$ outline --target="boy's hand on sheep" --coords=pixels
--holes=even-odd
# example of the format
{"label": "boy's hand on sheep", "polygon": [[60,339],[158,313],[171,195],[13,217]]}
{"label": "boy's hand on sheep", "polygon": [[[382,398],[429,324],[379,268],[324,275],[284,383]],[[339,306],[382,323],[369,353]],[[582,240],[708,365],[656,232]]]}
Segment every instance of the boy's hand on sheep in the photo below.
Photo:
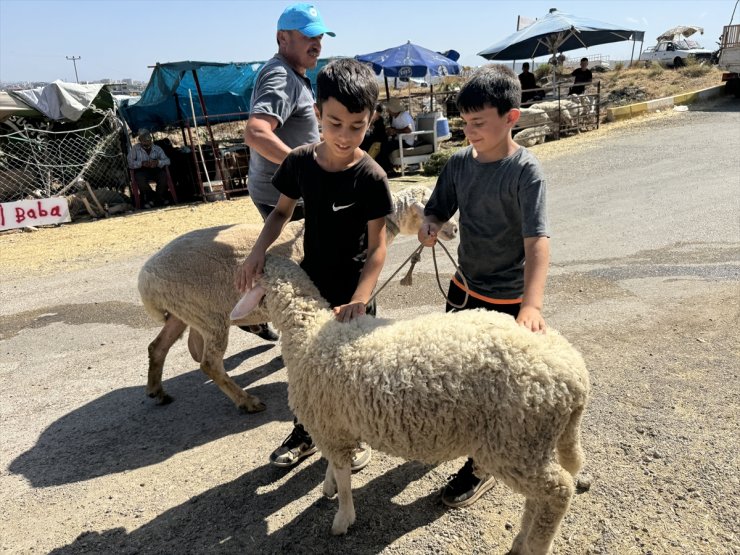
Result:
{"label": "boy's hand on sheep", "polygon": [[546,333],[546,329],[547,327],[543,316],[538,308],[530,306],[522,306],[516,319],[517,323],[535,333]]}
{"label": "boy's hand on sheep", "polygon": [[263,272],[265,261],[265,254],[253,250],[238,269],[235,278],[235,286],[240,292],[244,293],[252,289],[254,282]]}
{"label": "boy's hand on sheep", "polygon": [[441,226],[435,222],[425,221],[419,230],[418,235],[418,239],[420,243],[427,247],[431,247],[436,243],[437,239],[437,235],[439,230]]}
{"label": "boy's hand on sheep", "polygon": [[338,306],[332,309],[336,319],[341,322],[349,322],[353,319],[366,313],[365,304],[361,302],[358,301],[347,304]]}

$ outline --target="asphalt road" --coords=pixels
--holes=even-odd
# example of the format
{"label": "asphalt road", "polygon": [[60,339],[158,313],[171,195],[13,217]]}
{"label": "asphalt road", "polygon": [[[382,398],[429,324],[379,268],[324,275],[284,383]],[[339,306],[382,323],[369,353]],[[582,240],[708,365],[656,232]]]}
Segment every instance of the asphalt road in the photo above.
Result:
{"label": "asphalt road", "polygon": [[[641,279],[657,284],[672,278],[703,278],[720,282],[738,279],[740,222],[740,103],[728,98],[712,105],[692,107],[690,111],[617,133],[577,149],[574,153],[542,162],[548,182],[549,217],[552,231],[550,280],[546,296],[557,295],[559,284],[567,283],[569,274],[586,275],[617,285]],[[384,276],[399,266],[414,248],[415,238],[399,238],[388,255]],[[414,269],[421,279],[430,279],[433,269],[431,254],[425,249],[422,262]],[[439,251],[440,265],[448,274],[453,267]],[[428,299],[428,290],[417,301]]]}

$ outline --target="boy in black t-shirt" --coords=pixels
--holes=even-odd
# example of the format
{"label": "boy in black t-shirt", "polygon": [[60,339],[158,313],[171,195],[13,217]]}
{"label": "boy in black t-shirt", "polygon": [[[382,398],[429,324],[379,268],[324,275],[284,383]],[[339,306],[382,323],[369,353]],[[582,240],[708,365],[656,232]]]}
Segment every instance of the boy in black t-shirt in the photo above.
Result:
{"label": "boy in black t-shirt", "polygon": [[[281,194],[275,208],[269,215],[253,249],[238,271],[235,282],[238,289],[243,292],[251,288],[255,277],[262,272],[266,252],[289,221],[299,198],[303,197],[305,218],[304,257],[301,265],[333,308],[337,320],[347,322],[366,313],[374,314],[374,304],[366,307],[384,263],[386,254],[385,216],[392,212],[392,201],[386,174],[379,165],[360,148],[377,102],[378,88],[375,77],[367,66],[352,59],[338,59],[325,66],[317,75],[317,107],[323,134],[321,142],[297,148],[288,155],[274,176],[272,183]],[[293,432],[270,457],[271,464],[281,467],[291,467],[317,450],[314,443],[302,426],[296,422]],[[370,460],[370,447],[362,446],[356,450],[352,465],[353,471],[364,467]]]}

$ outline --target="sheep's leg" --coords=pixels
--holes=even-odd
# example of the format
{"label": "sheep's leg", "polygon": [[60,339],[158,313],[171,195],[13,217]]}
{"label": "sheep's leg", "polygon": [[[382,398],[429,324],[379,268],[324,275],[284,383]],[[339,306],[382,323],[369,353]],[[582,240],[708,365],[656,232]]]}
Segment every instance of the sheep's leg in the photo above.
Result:
{"label": "sheep's leg", "polygon": [[327,468],[325,479],[323,485],[323,494],[328,498],[333,498],[337,493],[337,484],[334,475],[334,471],[332,463],[328,461]]}
{"label": "sheep's leg", "polygon": [[157,399],[158,404],[167,404],[172,401],[172,397],[165,393],[162,386],[162,375],[164,363],[169,350],[186,329],[186,324],[174,316],[169,315],[162,329],[154,341],[152,341],[148,347],[149,366],[148,373],[148,380],[146,391],[148,396]]}
{"label": "sheep's leg", "polygon": [[337,486],[339,502],[339,509],[334,519],[331,531],[333,535],[341,535],[346,533],[348,529],[355,521],[355,512],[352,495],[351,486],[351,468],[348,464],[342,468],[332,464],[333,470],[333,475]]}
{"label": "sheep's leg", "polygon": [[557,449],[558,459],[561,465],[570,473],[574,475],[579,471],[583,463],[584,456],[580,441],[580,425],[583,414],[584,407],[578,407],[571,415],[565,429],[557,440]]}
{"label": "sheep's leg", "polygon": [[530,498],[525,499],[524,509],[520,525],[520,530],[515,539],[512,548],[509,553],[512,555],[517,554],[524,554],[524,543],[528,537],[534,515],[536,509],[534,501]]}
{"label": "sheep's leg", "polygon": [[522,519],[522,530],[514,542],[511,553],[534,554],[546,554],[550,552],[554,538],[562,519],[567,511],[574,489],[572,476],[559,465],[553,462],[543,472],[528,483],[524,485],[523,492],[527,499],[525,506],[525,513]]}
{"label": "sheep's leg", "polygon": [[228,341],[228,326],[220,331],[216,339],[204,336],[203,358],[200,365],[201,369],[236,405],[239,410],[249,413],[264,411],[266,407],[257,397],[251,395],[238,386],[226,373],[223,363],[223,359]]}

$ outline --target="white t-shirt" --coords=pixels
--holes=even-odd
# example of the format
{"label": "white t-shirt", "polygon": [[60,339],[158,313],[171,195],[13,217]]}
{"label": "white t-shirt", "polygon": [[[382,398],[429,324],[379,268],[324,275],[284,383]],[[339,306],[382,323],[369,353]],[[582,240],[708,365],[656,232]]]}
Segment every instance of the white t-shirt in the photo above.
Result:
{"label": "white t-shirt", "polygon": [[[394,129],[404,129],[409,126],[411,132],[415,131],[414,121],[408,111],[403,111],[393,118],[391,124]],[[404,139],[404,142],[409,146],[413,146],[415,141],[414,142],[414,137],[409,137]]]}

